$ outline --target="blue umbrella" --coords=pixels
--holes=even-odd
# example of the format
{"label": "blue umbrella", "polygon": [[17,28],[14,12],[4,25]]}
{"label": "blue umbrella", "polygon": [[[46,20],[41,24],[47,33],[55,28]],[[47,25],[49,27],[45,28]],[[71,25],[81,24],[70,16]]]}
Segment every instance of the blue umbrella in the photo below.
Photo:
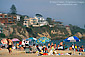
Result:
{"label": "blue umbrella", "polygon": [[27,37],[26,41],[30,41],[37,40],[36,38],[32,37],[28,38]]}
{"label": "blue umbrella", "polygon": [[45,44],[47,42],[51,41],[49,38],[45,37],[41,37],[35,42],[38,44]]}
{"label": "blue umbrella", "polygon": [[65,42],[79,42],[81,40],[75,36],[70,36],[72,37],[69,37],[63,40]]}
{"label": "blue umbrella", "polygon": [[34,44],[37,39],[33,37],[29,37],[31,38],[27,38],[26,41],[30,41],[32,44],[33,46],[33,42]]}
{"label": "blue umbrella", "polygon": [[[75,36],[70,36],[72,37],[69,37],[63,40],[65,42],[73,42],[74,45],[74,42],[79,42],[81,40]],[[74,55],[75,53],[75,46],[74,48]]]}

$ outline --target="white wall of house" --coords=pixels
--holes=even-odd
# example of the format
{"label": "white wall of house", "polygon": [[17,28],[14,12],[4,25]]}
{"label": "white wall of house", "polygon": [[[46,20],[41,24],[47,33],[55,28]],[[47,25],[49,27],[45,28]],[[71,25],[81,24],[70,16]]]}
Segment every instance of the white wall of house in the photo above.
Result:
{"label": "white wall of house", "polygon": [[25,27],[29,27],[29,18],[26,17],[28,16],[25,16],[23,24]]}
{"label": "white wall of house", "polygon": [[24,20],[24,23],[23,24],[25,27],[29,27],[28,22],[28,20]]}
{"label": "white wall of house", "polygon": [[37,22],[39,23],[37,24],[43,25],[47,25],[49,23],[42,17],[37,17],[36,16],[34,17],[39,20]]}
{"label": "white wall of house", "polygon": [[17,21],[20,21],[20,16],[19,15],[15,15],[17,16]]}
{"label": "white wall of house", "polygon": [[[24,21],[23,25],[27,27],[28,27],[30,26],[28,25],[32,25],[36,27],[40,26],[48,25],[48,22],[42,17],[36,17],[36,16],[33,18],[29,18],[25,17],[24,20]],[[29,23],[30,23],[31,24],[29,24]],[[38,25],[37,24],[38,22]],[[36,26],[36,25],[37,25],[37,26]]]}

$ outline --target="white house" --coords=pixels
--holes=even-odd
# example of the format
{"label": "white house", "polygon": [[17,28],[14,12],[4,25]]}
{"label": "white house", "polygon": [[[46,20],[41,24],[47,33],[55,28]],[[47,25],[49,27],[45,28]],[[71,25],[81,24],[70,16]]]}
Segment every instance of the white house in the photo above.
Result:
{"label": "white house", "polygon": [[17,19],[17,21],[20,21],[20,15],[16,15]]}
{"label": "white house", "polygon": [[24,23],[22,24],[26,27],[29,27],[29,19],[26,15],[24,18]]}
{"label": "white house", "polygon": [[36,19],[38,19],[37,23],[41,26],[46,25],[48,25],[48,22],[42,17],[37,17],[35,16]]}

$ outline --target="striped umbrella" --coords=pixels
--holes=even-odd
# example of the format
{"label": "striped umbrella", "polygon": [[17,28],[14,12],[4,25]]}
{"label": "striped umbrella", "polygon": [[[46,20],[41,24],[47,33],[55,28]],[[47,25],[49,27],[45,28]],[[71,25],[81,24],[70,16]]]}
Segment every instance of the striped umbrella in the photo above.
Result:
{"label": "striped umbrella", "polygon": [[[72,37],[69,37],[63,40],[65,42],[73,42],[73,46],[74,44],[74,42],[79,42],[81,40],[79,38],[75,36],[70,36]],[[75,46],[74,48],[74,55],[75,53]]]}
{"label": "striped umbrella", "polygon": [[62,41],[67,42],[79,42],[81,40],[75,36],[70,36],[72,37],[69,37]]}

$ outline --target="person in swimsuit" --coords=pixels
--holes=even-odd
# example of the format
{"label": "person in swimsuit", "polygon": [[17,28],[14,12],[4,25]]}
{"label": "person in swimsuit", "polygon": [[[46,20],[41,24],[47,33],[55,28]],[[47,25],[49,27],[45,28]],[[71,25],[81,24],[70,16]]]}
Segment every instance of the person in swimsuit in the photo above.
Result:
{"label": "person in swimsuit", "polygon": [[8,45],[8,49],[10,55],[12,52],[12,47],[13,43],[11,39],[7,39]]}

